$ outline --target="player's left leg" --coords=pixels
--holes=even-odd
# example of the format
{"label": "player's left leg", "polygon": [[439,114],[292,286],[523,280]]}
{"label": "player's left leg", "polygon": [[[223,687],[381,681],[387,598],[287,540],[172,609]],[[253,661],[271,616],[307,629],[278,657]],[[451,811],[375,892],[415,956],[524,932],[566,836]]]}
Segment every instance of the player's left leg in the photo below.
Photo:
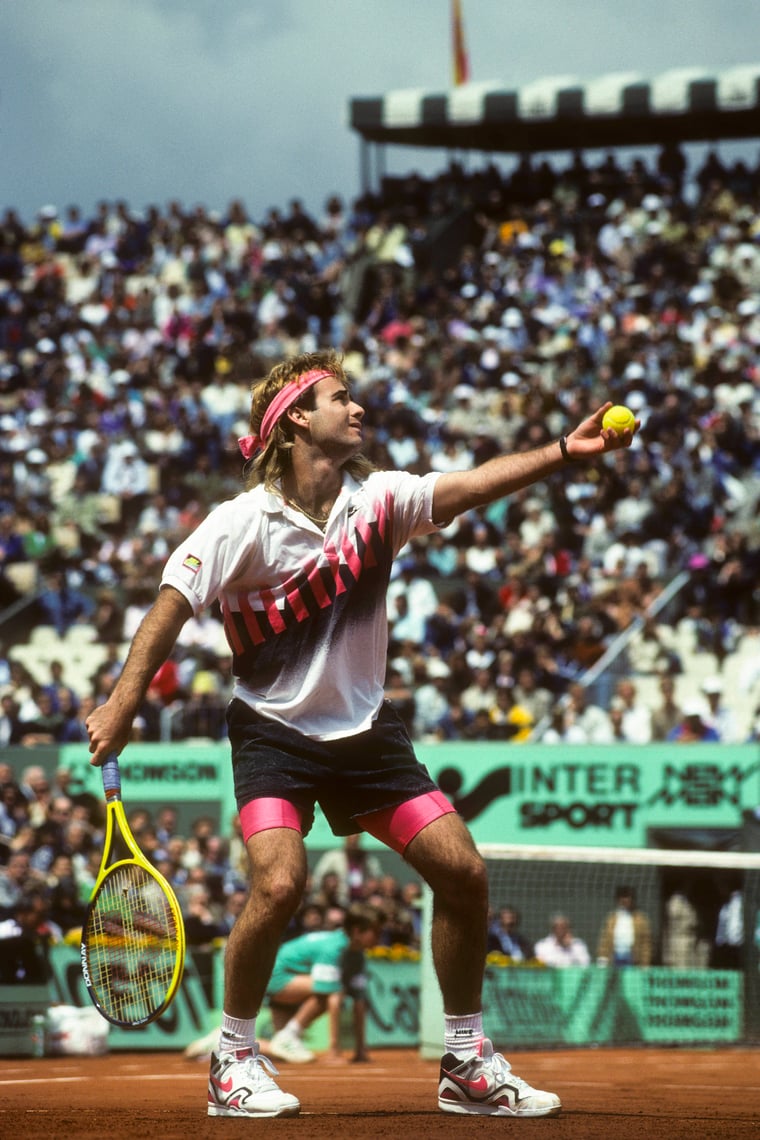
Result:
{"label": "player's left leg", "polygon": [[433,893],[432,947],[434,962],[443,997],[445,1017],[445,1053],[441,1061],[438,1100],[440,1110],[462,1114],[529,1116],[555,1115],[562,1110],[558,1096],[535,1089],[513,1073],[507,1060],[493,1049],[491,1041],[484,1036],[481,998],[486,949],[488,889],[486,868],[461,817],[449,812],[425,824],[404,847],[404,856],[429,884]]}
{"label": "player's left leg", "polygon": [[455,1015],[468,1014],[481,1009],[481,993],[486,953],[488,892],[486,868],[463,821],[456,813],[448,813],[428,824],[410,841],[403,855],[409,863],[427,882],[433,893],[432,951],[435,968],[443,996],[445,1013]]}

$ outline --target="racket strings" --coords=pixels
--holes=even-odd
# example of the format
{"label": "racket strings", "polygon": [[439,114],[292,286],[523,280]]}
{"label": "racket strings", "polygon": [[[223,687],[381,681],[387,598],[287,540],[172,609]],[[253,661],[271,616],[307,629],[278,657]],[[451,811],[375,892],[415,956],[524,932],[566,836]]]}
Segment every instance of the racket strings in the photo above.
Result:
{"label": "racket strings", "polygon": [[84,941],[87,948],[87,962],[93,993],[103,1012],[118,1022],[133,1024],[152,1018],[164,1005],[173,981],[179,950],[178,928],[174,913],[159,882],[144,868],[136,864],[125,864],[108,873],[90,907]]}

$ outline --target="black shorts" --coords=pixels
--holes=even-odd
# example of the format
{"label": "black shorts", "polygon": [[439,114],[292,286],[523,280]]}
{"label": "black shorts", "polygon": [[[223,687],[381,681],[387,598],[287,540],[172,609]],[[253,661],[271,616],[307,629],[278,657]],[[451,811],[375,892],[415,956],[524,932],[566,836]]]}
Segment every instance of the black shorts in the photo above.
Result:
{"label": "black shorts", "polygon": [[305,836],[313,824],[315,802],[319,804],[336,837],[349,835],[361,830],[355,818],[402,804],[415,797],[439,790],[426,769],[417,759],[405,725],[391,704],[385,701],[370,729],[357,735],[330,741],[315,741],[293,729],[260,715],[238,698],[228,706],[227,717],[231,745],[235,792],[238,811],[254,799],[268,797],[284,799],[295,805],[302,817],[302,831]]}

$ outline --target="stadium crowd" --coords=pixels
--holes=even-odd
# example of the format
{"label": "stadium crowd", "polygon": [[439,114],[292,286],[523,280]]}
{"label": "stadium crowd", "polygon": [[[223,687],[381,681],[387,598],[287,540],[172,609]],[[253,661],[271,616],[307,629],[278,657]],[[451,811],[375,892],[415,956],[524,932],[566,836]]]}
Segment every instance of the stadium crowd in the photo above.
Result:
{"label": "stadium crowd", "polygon": [[[416,739],[568,742],[756,739],[760,646],[746,657],[739,685],[726,684],[726,662],[760,627],[758,500],[760,484],[760,166],[724,165],[713,151],[689,181],[678,150],[620,167],[613,154],[595,167],[578,154],[564,166],[522,160],[509,175],[491,166],[470,173],[453,164],[436,178],[390,178],[349,205],[337,194],[313,217],[298,199],[254,219],[240,199],[220,213],[175,202],[137,212],[124,201],[102,202],[93,214],[47,205],[28,223],[8,208],[0,222],[0,612],[22,616],[0,624],[0,745],[85,741],[85,716],[111,691],[132,635],[155,594],[164,557],[213,505],[242,487],[237,437],[247,430],[250,385],[283,355],[325,346],[342,349],[364,412],[365,451],[378,466],[447,471],[544,443],[607,399],[630,405],[643,424],[632,446],[592,469],[568,467],[540,486],[468,515],[403,551],[388,596],[388,695],[402,710]],[[173,656],[157,674],[133,730],[135,739],[160,740],[170,719],[175,736],[222,739],[232,662],[217,611],[186,623]],[[47,840],[67,791],[54,788],[43,815],[12,824],[27,803],[21,773],[8,772],[3,782],[0,824],[14,862],[58,880],[77,868],[77,896],[59,905],[80,907],[93,873],[93,827],[72,804],[63,851]],[[233,906],[241,874],[235,836],[213,839],[227,850],[224,874],[214,869],[206,838],[161,836],[156,829],[157,855],[170,871],[191,852],[186,881],[200,929],[210,901]],[[596,695],[583,676],[631,624],[637,627],[612,690]],[[676,687],[700,654],[711,667],[683,701]],[[684,585],[656,621],[647,611],[680,572]],[[77,636],[95,648],[97,661],[88,671],[69,650]],[[646,679],[657,684],[656,702],[637,691]],[[62,925],[57,901],[49,920]]]}

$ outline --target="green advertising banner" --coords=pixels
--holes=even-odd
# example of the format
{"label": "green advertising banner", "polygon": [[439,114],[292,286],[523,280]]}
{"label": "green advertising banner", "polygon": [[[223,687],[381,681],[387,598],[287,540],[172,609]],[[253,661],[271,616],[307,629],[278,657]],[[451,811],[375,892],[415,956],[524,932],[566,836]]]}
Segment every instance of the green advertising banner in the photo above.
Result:
{"label": "green advertising banner", "polygon": [[681,970],[661,967],[616,969],[594,967],[551,969],[488,967],[485,973],[484,1006],[486,1032],[497,1042],[516,1046],[612,1044],[621,1043],[673,1043],[686,1044],[738,1042],[742,1037],[743,977],[739,971]]}
{"label": "green advertising banner", "polygon": [[[618,970],[596,967],[558,969],[487,966],[484,990],[485,1030],[498,1047],[545,1047],[561,1045],[648,1043],[691,1045],[740,1042],[743,1034],[744,977],[739,971],[687,970],[660,968]],[[39,986],[0,987],[0,1055],[31,1055],[34,1048],[34,1019],[51,1004],[90,1008],[76,946],[54,946],[51,951],[52,978],[47,988]],[[420,961],[370,958],[367,964],[368,988],[367,1046],[413,1048],[420,1040]],[[115,1051],[180,1050],[221,1022],[220,1011],[211,1007],[189,956],[185,976],[175,1001],[156,1023],[136,1031],[109,1029],[108,1048]],[[308,1044],[318,1050],[327,1048],[327,1023],[323,1017],[309,1031]],[[343,1047],[352,1048],[349,1009],[343,1020]],[[272,1030],[265,1010],[258,1026],[263,1038]],[[214,982],[220,989],[221,969],[216,969]]]}
{"label": "green advertising banner", "polygon": [[707,1041],[738,1041],[742,1033],[743,975],[736,971],[675,971],[664,969],[620,971],[621,998],[636,1013],[642,1041],[652,1043]]}
{"label": "green advertising banner", "polygon": [[[760,804],[760,766],[756,747],[708,744],[678,745],[604,745],[579,748],[501,743],[445,744],[418,746],[419,757],[468,823],[477,842],[640,847],[649,846],[648,832],[657,828],[732,829],[740,826],[743,812]],[[188,818],[209,814],[226,831],[235,807],[228,745],[132,744],[121,759],[124,798],[127,806],[176,804]],[[86,746],[70,745],[60,750],[59,763],[72,770],[72,790],[102,794],[99,772],[91,767]],[[316,851],[335,846],[334,837],[320,813],[309,837],[309,847]],[[379,847],[377,841],[367,837],[367,847]]]}
{"label": "green advertising banner", "polygon": [[418,749],[420,756],[443,791],[452,799],[479,843],[513,842],[540,845],[649,846],[648,831],[658,828],[739,828],[743,811],[760,804],[760,766],[756,747],[707,744],[681,745],[602,745],[579,748],[511,744],[485,744],[466,746],[446,744]]}
{"label": "green advertising banner", "polygon": [[[179,813],[180,833],[187,835],[194,819],[205,815],[212,818],[216,827],[224,834],[229,834],[230,819],[236,811],[229,746],[224,744],[176,744],[131,744],[120,759],[123,798],[127,812],[136,807],[158,807],[169,805],[176,807]],[[59,763],[71,772],[71,794],[86,792],[102,798],[102,782],[100,771],[90,764],[87,747],[78,744],[61,747]]]}

